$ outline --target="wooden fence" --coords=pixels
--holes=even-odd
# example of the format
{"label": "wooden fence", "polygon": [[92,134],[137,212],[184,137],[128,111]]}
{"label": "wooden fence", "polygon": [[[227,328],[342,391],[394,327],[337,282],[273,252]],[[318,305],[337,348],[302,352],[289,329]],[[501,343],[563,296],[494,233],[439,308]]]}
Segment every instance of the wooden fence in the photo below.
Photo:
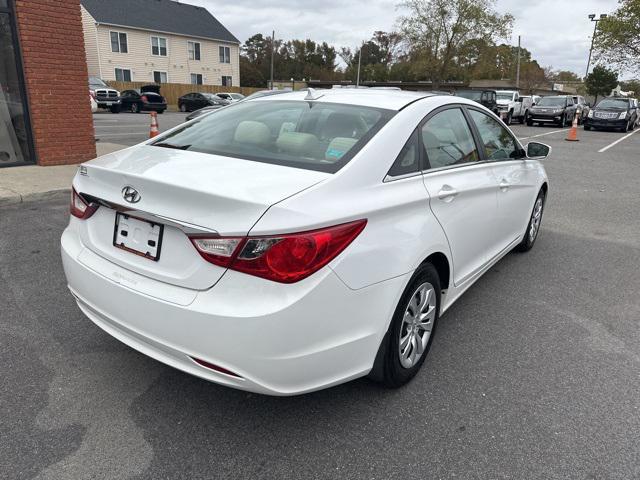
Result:
{"label": "wooden fence", "polygon": [[[165,84],[160,84],[160,91],[169,105],[177,106],[178,98],[183,95],[193,92],[212,93],[226,92],[235,93],[240,93],[246,96],[260,90],[264,90],[264,88],[243,87],[229,87],[213,85],[203,85],[185,84],[167,83]],[[149,85],[151,82],[131,82],[107,81],[108,84],[119,91],[134,89],[138,89],[145,85]]]}

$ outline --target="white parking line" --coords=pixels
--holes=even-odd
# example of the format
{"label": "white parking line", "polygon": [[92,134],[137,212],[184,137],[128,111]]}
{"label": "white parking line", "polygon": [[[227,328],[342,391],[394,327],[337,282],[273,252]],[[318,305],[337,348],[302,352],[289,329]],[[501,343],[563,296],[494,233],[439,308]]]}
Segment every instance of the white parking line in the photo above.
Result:
{"label": "white parking line", "polygon": [[523,140],[540,137],[556,133],[563,132],[570,130],[569,128],[565,128],[567,129],[556,130],[544,133],[531,136],[518,138],[519,140]]}
{"label": "white parking line", "polygon": [[602,153],[606,151],[610,148],[621,142],[639,131],[640,131],[640,129],[638,129],[622,137],[603,148],[598,151],[598,153]]}

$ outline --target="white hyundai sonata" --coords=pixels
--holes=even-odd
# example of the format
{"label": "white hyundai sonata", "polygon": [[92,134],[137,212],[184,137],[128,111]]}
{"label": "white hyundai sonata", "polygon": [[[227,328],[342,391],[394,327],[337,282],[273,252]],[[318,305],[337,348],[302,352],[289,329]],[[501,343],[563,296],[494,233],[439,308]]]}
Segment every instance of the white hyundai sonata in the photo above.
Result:
{"label": "white hyundai sonata", "polygon": [[310,90],[245,101],[180,126],[152,140],[83,164],[73,182],[70,222],[62,237],[62,257],[69,288],[84,314],[111,335],[143,353],[186,372],[231,387],[273,395],[293,395],[316,390],[367,375],[393,388],[405,384],[419,371],[430,348],[438,319],[468,287],[510,250],[529,251],[538,236],[548,186],[547,175],[539,160],[549,154],[549,146],[529,142],[526,150],[498,118],[482,106],[458,97],[396,91],[337,90],[317,91]]}

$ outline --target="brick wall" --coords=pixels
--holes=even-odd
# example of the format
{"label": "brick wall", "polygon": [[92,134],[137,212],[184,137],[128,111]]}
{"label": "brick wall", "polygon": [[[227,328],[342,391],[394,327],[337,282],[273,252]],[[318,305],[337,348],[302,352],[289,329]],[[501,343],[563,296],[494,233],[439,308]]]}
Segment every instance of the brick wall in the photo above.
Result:
{"label": "brick wall", "polygon": [[93,124],[88,91],[87,70],[79,0],[15,0],[15,7],[20,41],[23,57],[23,64],[36,152],[39,165],[54,165],[80,163],[96,156]]}

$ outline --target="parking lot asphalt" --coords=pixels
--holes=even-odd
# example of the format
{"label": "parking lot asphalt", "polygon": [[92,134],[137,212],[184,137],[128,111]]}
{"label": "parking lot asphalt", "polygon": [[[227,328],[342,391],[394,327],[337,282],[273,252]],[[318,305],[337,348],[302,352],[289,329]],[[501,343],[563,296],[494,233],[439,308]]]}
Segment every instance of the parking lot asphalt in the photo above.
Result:
{"label": "parking lot asphalt", "polygon": [[[149,139],[150,124],[151,120],[148,112],[136,113],[122,112],[118,114],[113,114],[106,111],[101,111],[93,115],[95,131],[95,136],[99,141],[131,146]],[[157,117],[160,131],[163,132],[184,122],[188,113],[174,112],[167,111]]]}
{"label": "parking lot asphalt", "polygon": [[[640,188],[640,132],[599,153],[624,133],[579,131],[579,143],[564,142],[567,132],[552,128],[513,126],[519,138],[534,137],[553,146],[552,156],[545,161],[551,186],[542,228],[536,247],[527,254],[509,254],[480,279],[442,318],[426,366],[410,384],[400,390],[385,390],[365,379],[304,396],[287,398],[267,397],[224,388],[167,367],[128,348],[99,329],[80,313],[66,287],[59,254],[59,238],[68,218],[67,197],[0,208],[0,359],[2,366],[0,397],[0,478],[77,479],[81,478],[138,479],[314,479],[640,479]],[[121,113],[117,121],[134,116]]]}

